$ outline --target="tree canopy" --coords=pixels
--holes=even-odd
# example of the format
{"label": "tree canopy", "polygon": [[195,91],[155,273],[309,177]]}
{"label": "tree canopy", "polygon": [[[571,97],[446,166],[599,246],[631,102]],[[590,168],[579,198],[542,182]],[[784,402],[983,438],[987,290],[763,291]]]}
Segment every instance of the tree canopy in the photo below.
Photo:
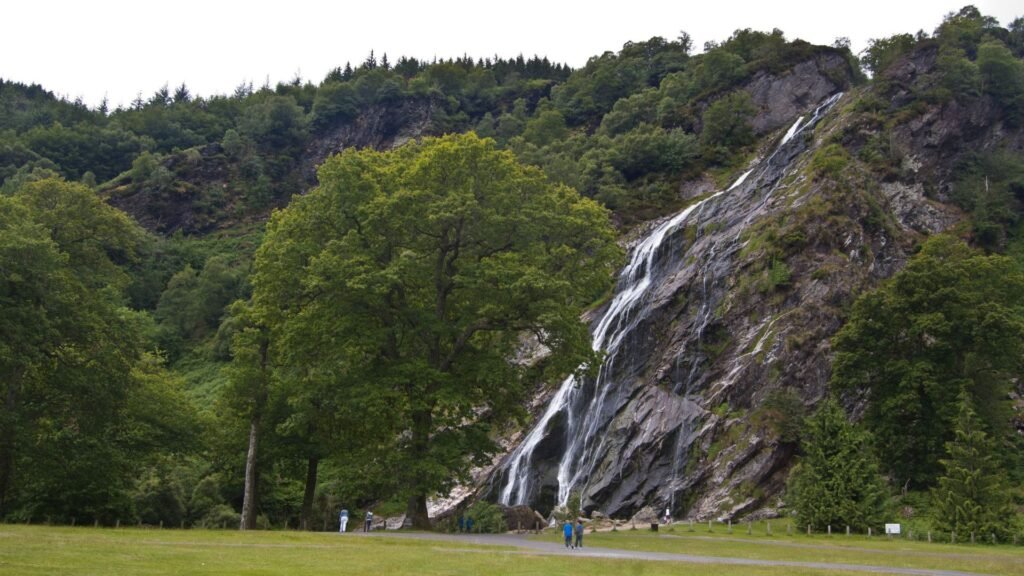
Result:
{"label": "tree canopy", "polygon": [[[565,186],[550,183],[539,170],[522,166],[491,142],[471,134],[424,140],[390,152],[347,151],[326,161],[319,171],[320,186],[273,217],[256,259],[253,300],[258,316],[270,329],[274,356],[286,377],[328,382],[341,396],[366,408],[367,426],[403,431],[384,447],[398,455],[394,467],[377,473],[396,476],[417,526],[427,524],[426,497],[447,487],[495,449],[490,432],[494,426],[520,414],[525,378],[540,369],[563,374],[590,359],[587,330],[578,315],[607,288],[619,254],[606,211]],[[551,351],[548,361],[538,367],[514,360],[527,334]]]}
{"label": "tree canopy", "polygon": [[879,472],[878,462],[872,451],[867,433],[850,423],[843,409],[834,398],[828,398],[807,421],[805,434],[802,442],[803,456],[792,472],[787,503],[796,510],[799,525],[812,525],[816,530],[825,530],[827,526],[848,526],[861,530],[878,526],[883,517],[886,489]]}
{"label": "tree canopy", "polygon": [[964,388],[976,404],[985,424],[996,439],[1008,438],[1010,422],[1008,396],[1024,357],[1024,274],[1013,260],[1004,256],[979,254],[954,237],[942,234],[926,240],[918,254],[888,284],[857,299],[848,321],[834,339],[835,359],[832,383],[840,391],[866,390],[869,402],[865,418],[875,434],[883,466],[900,482],[922,487],[931,485],[938,476],[946,442],[953,440],[958,393]]}

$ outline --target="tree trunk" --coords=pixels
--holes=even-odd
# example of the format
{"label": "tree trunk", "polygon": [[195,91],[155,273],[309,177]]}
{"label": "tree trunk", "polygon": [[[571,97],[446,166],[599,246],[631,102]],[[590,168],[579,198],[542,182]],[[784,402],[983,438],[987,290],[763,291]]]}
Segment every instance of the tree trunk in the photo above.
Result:
{"label": "tree trunk", "polygon": [[427,499],[425,494],[418,494],[413,496],[409,499],[407,511],[407,517],[411,520],[413,529],[432,530],[432,525],[428,515],[427,504]]}
{"label": "tree trunk", "polygon": [[257,469],[257,454],[259,437],[260,419],[259,411],[254,411],[250,424],[249,442],[246,463],[243,504],[240,523],[240,530],[250,530],[256,527],[256,513],[255,509]]}
{"label": "tree trunk", "polygon": [[257,457],[262,415],[264,407],[267,401],[268,390],[267,392],[266,374],[268,351],[268,344],[265,339],[260,342],[259,360],[260,364],[260,384],[256,392],[250,423],[249,445],[247,454],[243,502],[240,524],[240,530],[250,530],[256,528],[256,514],[258,495],[258,478]]}
{"label": "tree trunk", "polygon": [[13,483],[16,422],[17,415],[16,410],[18,387],[20,383],[20,371],[15,370],[7,384],[7,391],[0,415],[0,518],[8,512],[8,496]]}
{"label": "tree trunk", "polygon": [[312,530],[312,511],[316,485],[317,481],[317,473],[319,461],[319,457],[309,457],[308,462],[304,496],[301,511],[300,527],[304,530]]}
{"label": "tree trunk", "polygon": [[413,494],[409,500],[407,510],[407,518],[412,522],[413,529],[431,530],[432,526],[428,515],[426,489],[427,479],[424,472],[429,451],[429,437],[432,424],[432,417],[430,409],[414,411],[412,418],[411,456],[414,469],[411,486]]}

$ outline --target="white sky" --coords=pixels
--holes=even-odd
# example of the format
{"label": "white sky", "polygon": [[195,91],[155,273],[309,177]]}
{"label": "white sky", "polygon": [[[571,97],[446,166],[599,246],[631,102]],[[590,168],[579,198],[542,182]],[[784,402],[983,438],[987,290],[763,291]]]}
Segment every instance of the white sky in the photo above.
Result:
{"label": "white sky", "polygon": [[[363,61],[372,48],[379,58],[385,51],[392,62],[401,54],[426,59],[436,57],[541,55],[577,67],[604,51],[618,51],[626,41],[642,41],[654,36],[676,38],[682,29],[690,33],[698,52],[706,40],[725,40],[736,28],[783,29],[788,39],[800,38],[816,44],[831,44],[836,37],[849,36],[856,53],[871,39],[903,32],[933,31],[947,12],[957,10],[971,0],[766,0],[756,1],[722,0],[507,1],[499,3],[465,0],[290,2],[198,0],[174,0],[158,4],[141,0],[8,0],[0,6],[0,78],[41,85],[52,91],[96,106],[106,93],[112,106],[129,104],[140,90],[145,99],[165,83],[173,87],[184,81],[194,94],[230,93],[240,82],[288,81],[297,74],[318,84],[330,68]],[[973,4],[1005,25],[1024,12],[1021,0],[975,0]]]}

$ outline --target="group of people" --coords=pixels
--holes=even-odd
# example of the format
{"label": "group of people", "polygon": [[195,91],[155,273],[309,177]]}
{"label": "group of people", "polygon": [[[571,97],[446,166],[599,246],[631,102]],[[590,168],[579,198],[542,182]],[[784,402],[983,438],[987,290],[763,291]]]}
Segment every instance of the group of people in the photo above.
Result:
{"label": "group of people", "polygon": [[[563,533],[565,540],[565,546],[571,549],[582,548],[583,535],[584,527],[582,519],[578,518],[574,527],[573,523],[568,518],[563,525]],[[575,535],[575,542],[573,542],[573,538]]]}
{"label": "group of people", "polygon": [[471,533],[473,528],[474,522],[473,518],[468,516],[460,515],[457,522],[458,530],[459,533]]}
{"label": "group of people", "polygon": [[[342,533],[346,532],[348,520],[349,520],[349,514],[348,510],[343,508],[340,512],[339,517],[339,532]],[[368,510],[365,515],[364,532],[367,532],[371,531],[373,519],[373,512]]]}

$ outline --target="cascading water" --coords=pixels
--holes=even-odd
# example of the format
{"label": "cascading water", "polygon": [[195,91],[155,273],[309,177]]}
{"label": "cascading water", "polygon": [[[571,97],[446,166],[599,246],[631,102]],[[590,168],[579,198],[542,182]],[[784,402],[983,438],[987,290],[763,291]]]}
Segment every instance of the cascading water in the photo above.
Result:
{"label": "cascading water", "polygon": [[[632,249],[629,261],[620,273],[613,299],[592,329],[592,348],[605,354],[596,377],[578,379],[572,375],[563,381],[540,418],[503,464],[505,480],[498,495],[499,502],[508,505],[529,503],[534,496],[536,479],[531,467],[536,448],[549,435],[552,422],[561,415],[565,420],[565,439],[557,469],[557,505],[565,505],[573,489],[585,484],[594,469],[593,455],[599,452],[605,437],[602,433],[621,404],[621,398],[610,398],[617,380],[636,375],[629,370],[631,359],[620,354],[635,328],[647,317],[646,306],[653,288],[663,273],[666,241],[692,219],[700,220],[701,213],[724,195],[738,189],[743,192],[779,181],[776,174],[770,183],[761,181],[769,170],[777,173],[774,159],[788,143],[807,129],[815,126],[822,116],[842,96],[840,92],[822,103],[805,123],[803,115],[796,120],[772,154],[756,168],[741,175],[731,186],[688,207],[656,227]],[[681,467],[686,440],[681,430],[676,438],[672,456],[672,484],[676,479],[676,469]],[[705,295],[696,330],[702,331],[708,324],[712,311]],[[707,292],[707,265],[702,270],[703,292]],[[708,248],[713,256],[718,245]],[[688,390],[673,390],[686,395]],[[688,382],[694,379],[691,371]],[[792,157],[781,160],[788,163]]]}

